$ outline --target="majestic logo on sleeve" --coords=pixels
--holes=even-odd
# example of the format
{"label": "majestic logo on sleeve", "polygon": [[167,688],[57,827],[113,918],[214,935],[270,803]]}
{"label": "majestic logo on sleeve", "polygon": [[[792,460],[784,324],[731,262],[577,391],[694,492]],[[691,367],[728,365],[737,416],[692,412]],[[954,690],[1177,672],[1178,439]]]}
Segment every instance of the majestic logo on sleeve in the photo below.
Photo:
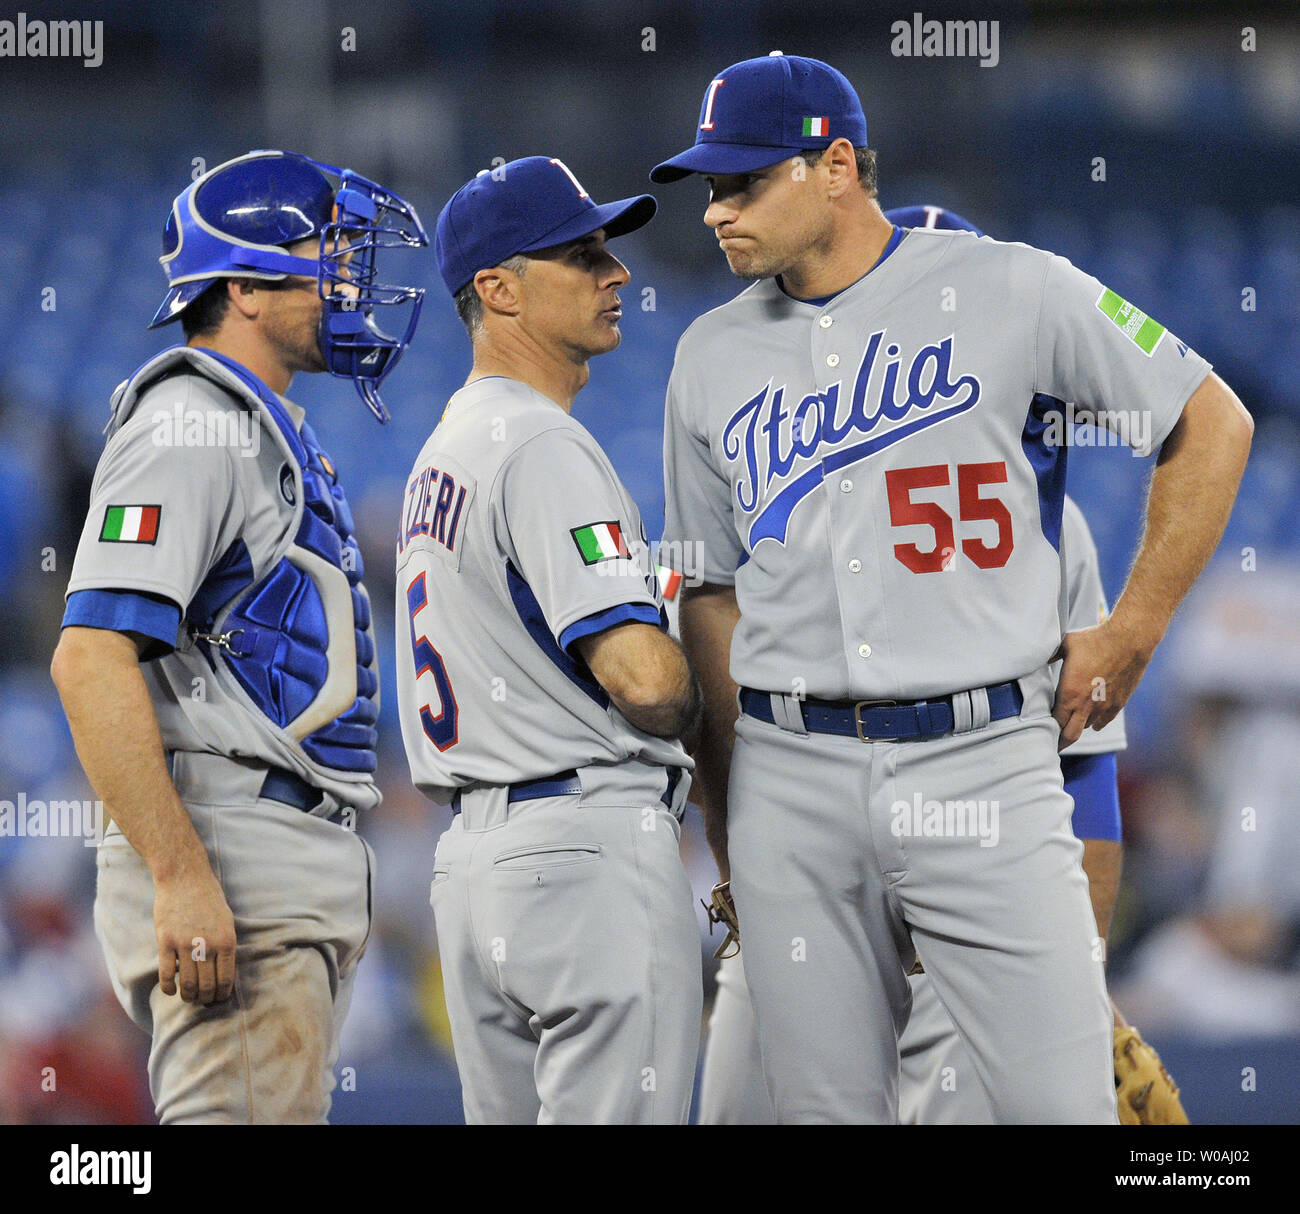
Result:
{"label": "majestic logo on sleeve", "polygon": [[[888,344],[877,375],[877,362],[886,329],[871,333],[856,375],[848,390],[838,380],[821,393],[808,394],[790,411],[784,401],[786,385],[774,388],[772,379],[729,418],[721,435],[725,457],[743,463],[735,485],[736,503],[745,514],[755,514],[748,533],[748,550],[767,537],[784,544],[791,512],[830,474],[873,455],[914,434],[975,407],[981,397],[981,381],[972,373],[953,379],[951,370],[953,335],[919,350],[904,373],[898,344]],[[770,496],[766,493],[774,481],[785,481],[801,462],[815,460]],[[818,453],[829,446],[837,448],[819,459]],[[864,440],[840,445],[859,434]]]}

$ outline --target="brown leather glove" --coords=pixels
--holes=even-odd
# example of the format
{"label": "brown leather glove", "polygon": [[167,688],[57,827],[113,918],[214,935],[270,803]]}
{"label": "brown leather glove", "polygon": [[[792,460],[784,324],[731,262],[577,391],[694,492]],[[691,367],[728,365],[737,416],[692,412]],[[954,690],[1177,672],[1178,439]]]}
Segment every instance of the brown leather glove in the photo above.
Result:
{"label": "brown leather glove", "polygon": [[736,955],[740,950],[739,926],[734,903],[730,891],[729,880],[714,885],[711,895],[711,904],[701,900],[709,920],[711,936],[715,924],[722,924],[726,930],[726,935],[714,954],[715,958],[726,958]]}
{"label": "brown leather glove", "polygon": [[1157,1053],[1143,1041],[1137,1029],[1131,1026],[1114,1028],[1114,1068],[1119,1121],[1125,1125],[1187,1125],[1188,1119],[1179,1099],[1179,1090],[1165,1069]]}

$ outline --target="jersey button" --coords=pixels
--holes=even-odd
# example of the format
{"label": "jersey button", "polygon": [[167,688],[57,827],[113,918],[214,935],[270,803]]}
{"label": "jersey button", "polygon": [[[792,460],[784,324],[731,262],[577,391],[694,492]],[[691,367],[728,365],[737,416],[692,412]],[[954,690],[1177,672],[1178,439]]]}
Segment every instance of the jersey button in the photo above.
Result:
{"label": "jersey button", "polygon": [[833,318],[828,315],[822,315],[819,319],[818,324],[824,329],[831,327],[833,323]]}
{"label": "jersey button", "polygon": [[833,353],[827,356],[826,361],[827,365],[833,368],[838,366],[840,359],[839,355]]}
{"label": "jersey button", "polygon": [[847,493],[851,492],[853,488],[853,483],[851,479],[845,478],[840,481],[839,487],[842,492]]}
{"label": "jersey button", "polygon": [[858,648],[858,652],[859,656],[865,659],[870,657],[872,651],[870,645],[863,643]]}
{"label": "jersey button", "polygon": [[861,561],[855,558],[848,562],[848,568],[850,572],[855,574],[860,572],[862,568]]}

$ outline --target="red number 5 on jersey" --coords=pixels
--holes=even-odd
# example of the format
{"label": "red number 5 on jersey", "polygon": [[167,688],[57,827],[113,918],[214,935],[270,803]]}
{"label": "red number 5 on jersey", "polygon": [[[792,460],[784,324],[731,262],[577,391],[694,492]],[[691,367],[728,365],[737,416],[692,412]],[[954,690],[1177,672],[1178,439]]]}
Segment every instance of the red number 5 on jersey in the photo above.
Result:
{"label": "red number 5 on jersey", "polygon": [[433,674],[441,710],[435,717],[428,704],[422,705],[419,714],[424,732],[441,753],[458,742],[458,707],[442,657],[424,635],[416,632],[415,615],[428,604],[425,572],[421,572],[410,584],[407,591],[411,638],[417,681],[425,672]]}
{"label": "red number 5 on jersey", "polygon": [[[914,490],[949,486],[951,469],[946,465],[930,465],[912,468],[888,470],[885,477],[892,526],[927,525],[934,531],[935,543],[931,550],[922,550],[916,543],[901,543],[894,546],[895,557],[914,573],[936,572],[947,568],[955,558],[956,542],[953,518],[939,503],[930,501],[913,501],[911,495]],[[962,552],[982,569],[1000,568],[1007,563],[1014,546],[1011,516],[1005,504],[995,497],[981,497],[980,486],[1007,482],[1005,461],[957,465],[959,520],[968,522],[990,520],[997,524],[997,544],[989,545],[979,538],[966,538],[961,541]]]}

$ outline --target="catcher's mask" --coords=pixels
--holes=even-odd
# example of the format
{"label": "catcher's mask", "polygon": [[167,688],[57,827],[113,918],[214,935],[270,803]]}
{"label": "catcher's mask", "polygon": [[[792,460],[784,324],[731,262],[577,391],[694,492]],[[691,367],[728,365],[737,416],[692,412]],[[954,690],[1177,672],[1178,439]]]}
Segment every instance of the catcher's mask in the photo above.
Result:
{"label": "catcher's mask", "polygon": [[[428,238],[413,207],[396,194],[348,169],[339,169],[292,152],[260,149],[230,160],[203,174],[175,199],[165,225],[161,261],[170,287],[148,328],[155,328],[173,321],[218,278],[249,278],[279,281],[292,274],[316,279],[322,304],[318,341],[328,372],[352,380],[369,410],[382,424],[390,418],[378,393],[378,384],[392,371],[415,332],[425,290],[379,282],[376,261],[379,249],[427,247]],[[319,237],[319,260],[289,255],[283,247],[311,237]],[[376,325],[375,309],[393,307],[401,337],[390,336]]]}

